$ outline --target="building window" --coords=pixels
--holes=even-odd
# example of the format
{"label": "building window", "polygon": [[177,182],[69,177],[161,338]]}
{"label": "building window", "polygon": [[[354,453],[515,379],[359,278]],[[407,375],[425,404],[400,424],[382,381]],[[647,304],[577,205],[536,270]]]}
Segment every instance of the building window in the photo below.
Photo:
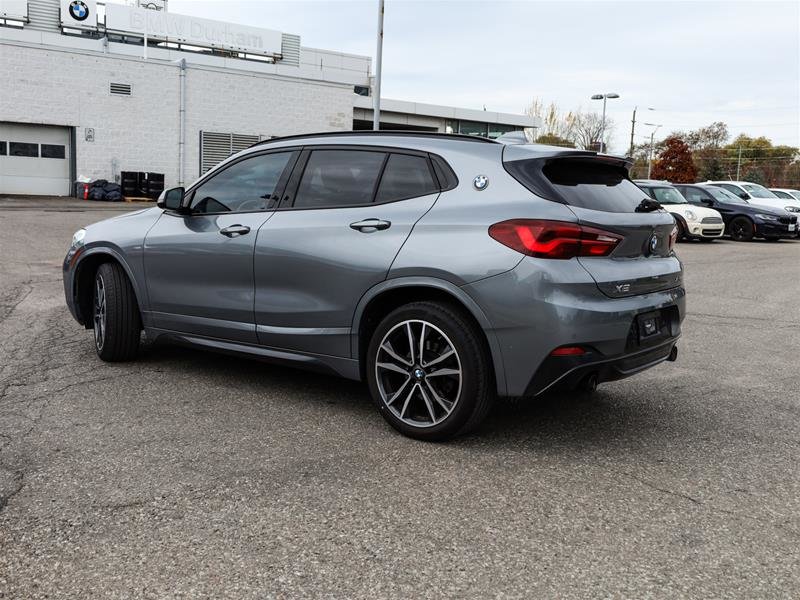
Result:
{"label": "building window", "polygon": [[39,148],[38,144],[21,142],[10,142],[9,144],[10,156],[27,157],[39,157]]}
{"label": "building window", "polygon": [[65,146],[61,145],[41,144],[41,158],[65,159]]}
{"label": "building window", "polygon": [[489,124],[489,132],[488,137],[492,139],[499,137],[504,134],[515,131],[519,131],[519,128],[510,125],[498,124]]}
{"label": "building window", "polygon": [[488,124],[486,123],[467,121],[459,121],[459,133],[467,135],[476,136],[488,137]]}
{"label": "building window", "polygon": [[0,141],[0,156],[5,156],[7,153],[7,142],[3,141]]}

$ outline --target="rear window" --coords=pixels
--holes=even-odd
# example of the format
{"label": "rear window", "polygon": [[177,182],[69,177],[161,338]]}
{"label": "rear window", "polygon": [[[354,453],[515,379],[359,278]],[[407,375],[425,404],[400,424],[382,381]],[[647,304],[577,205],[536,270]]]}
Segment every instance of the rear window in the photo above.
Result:
{"label": "rear window", "polygon": [[633,213],[638,205],[648,196],[630,180],[625,167],[595,159],[582,157],[580,158],[561,158],[544,162],[544,167],[541,160],[525,160],[505,163],[509,173],[529,189],[546,198],[577,207],[609,212]]}

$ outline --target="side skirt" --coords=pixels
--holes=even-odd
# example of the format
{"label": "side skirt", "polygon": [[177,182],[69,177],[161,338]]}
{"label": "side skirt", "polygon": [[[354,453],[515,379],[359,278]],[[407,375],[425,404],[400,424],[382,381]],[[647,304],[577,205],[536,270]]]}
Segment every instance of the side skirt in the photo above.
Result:
{"label": "side skirt", "polygon": [[261,360],[271,363],[324,373],[354,380],[360,380],[360,374],[357,360],[326,355],[309,353],[299,353],[273,348],[241,343],[150,327],[144,327],[147,337],[159,343],[164,342]]}

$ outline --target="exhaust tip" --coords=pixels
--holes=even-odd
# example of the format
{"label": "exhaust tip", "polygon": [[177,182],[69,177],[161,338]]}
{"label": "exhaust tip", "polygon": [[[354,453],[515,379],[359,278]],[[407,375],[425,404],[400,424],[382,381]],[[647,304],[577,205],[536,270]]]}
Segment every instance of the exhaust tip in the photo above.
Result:
{"label": "exhaust tip", "polygon": [[678,354],[678,350],[677,346],[673,346],[667,359],[667,360],[671,362],[675,362],[677,359]]}
{"label": "exhaust tip", "polygon": [[579,384],[578,389],[583,392],[589,393],[593,393],[597,389],[598,383],[598,377],[596,373],[593,373],[586,376]]}

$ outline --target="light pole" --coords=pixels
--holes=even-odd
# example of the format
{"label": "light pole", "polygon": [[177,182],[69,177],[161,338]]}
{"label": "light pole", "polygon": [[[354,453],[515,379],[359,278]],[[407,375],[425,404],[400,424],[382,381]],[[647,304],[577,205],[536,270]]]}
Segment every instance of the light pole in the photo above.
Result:
{"label": "light pole", "polygon": [[601,153],[605,148],[604,139],[605,125],[606,105],[607,99],[616,99],[620,97],[617,93],[606,93],[604,94],[596,94],[591,96],[591,100],[603,100],[603,109],[601,125],[600,140],[600,147]]}
{"label": "light pole", "polygon": [[[634,141],[636,118],[636,113],[638,109],[638,106],[635,106],[633,111],[632,120],[632,124],[630,141],[629,156],[633,157],[634,147]],[[654,111],[655,109],[651,107],[647,107],[647,111]]]}
{"label": "light pole", "polygon": [[643,124],[646,126],[654,127],[650,137],[650,149],[648,161],[648,174],[647,178],[650,179],[651,175],[652,161],[653,157],[654,145],[654,136],[657,131],[662,125],[661,124],[645,123]]}
{"label": "light pole", "polygon": [[376,65],[375,76],[375,83],[373,89],[373,130],[380,130],[380,96],[381,82],[382,58],[384,10],[384,0],[379,0],[378,30],[377,35]]}

